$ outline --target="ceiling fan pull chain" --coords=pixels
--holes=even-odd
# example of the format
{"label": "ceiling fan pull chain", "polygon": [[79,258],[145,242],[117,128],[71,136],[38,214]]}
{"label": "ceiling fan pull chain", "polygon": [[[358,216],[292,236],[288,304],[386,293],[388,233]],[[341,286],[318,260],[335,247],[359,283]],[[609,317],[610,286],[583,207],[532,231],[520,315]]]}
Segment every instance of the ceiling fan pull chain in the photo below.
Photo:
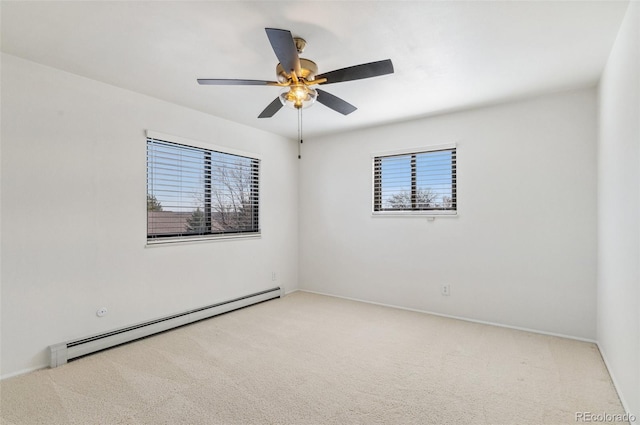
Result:
{"label": "ceiling fan pull chain", "polygon": [[301,159],[301,144],[303,143],[302,134],[302,108],[298,108],[297,110],[298,114],[298,138],[299,142],[298,147],[298,159]]}

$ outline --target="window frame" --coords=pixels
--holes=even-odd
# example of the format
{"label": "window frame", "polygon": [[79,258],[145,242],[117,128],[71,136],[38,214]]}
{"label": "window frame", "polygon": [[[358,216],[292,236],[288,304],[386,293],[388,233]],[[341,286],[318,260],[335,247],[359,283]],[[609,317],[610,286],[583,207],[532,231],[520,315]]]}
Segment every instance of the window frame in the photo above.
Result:
{"label": "window frame", "polygon": [[[458,148],[456,143],[448,143],[444,144],[418,147],[401,149],[391,151],[375,152],[371,154],[371,213],[373,217],[457,217],[459,208],[458,201],[458,183],[457,162]],[[380,190],[377,186],[376,175],[376,161],[386,157],[403,156],[412,156],[439,151],[454,151],[454,156],[452,182],[452,195],[454,207],[449,209],[437,208],[403,209],[394,210],[390,209],[376,209],[381,201],[381,197]],[[412,183],[412,192],[415,190],[416,176],[412,171],[411,175]],[[415,166],[415,159],[412,159],[412,170]]]}
{"label": "window frame", "polygon": [[[176,145],[183,146],[188,149],[202,150],[205,157],[213,152],[241,157],[252,160],[251,168],[256,167],[257,185],[255,212],[253,216],[255,221],[257,230],[230,232],[217,232],[188,235],[175,235],[155,236],[149,237],[149,219],[147,213],[146,224],[146,247],[213,241],[219,241],[237,239],[251,239],[260,238],[262,233],[260,216],[261,210],[260,188],[262,177],[262,156],[258,154],[221,146],[168,134],[147,130],[145,141],[146,182],[145,187],[147,196],[149,192],[149,176],[148,147],[149,139]],[[204,169],[211,166],[204,163]],[[205,186],[211,183],[205,180]],[[206,201],[204,208],[206,217]],[[256,165],[252,161],[257,161]]]}

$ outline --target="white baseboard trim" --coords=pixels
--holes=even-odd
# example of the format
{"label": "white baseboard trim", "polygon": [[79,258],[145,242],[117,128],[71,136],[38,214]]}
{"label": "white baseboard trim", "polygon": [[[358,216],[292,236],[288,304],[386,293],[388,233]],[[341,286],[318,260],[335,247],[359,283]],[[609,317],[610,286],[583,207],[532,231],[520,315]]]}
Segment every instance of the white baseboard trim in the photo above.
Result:
{"label": "white baseboard trim", "polygon": [[[627,404],[618,384],[617,380],[615,376],[605,353],[600,344],[600,343],[596,342],[596,345],[602,358],[609,375],[610,376],[615,390],[621,402],[624,411],[629,414],[639,416],[640,412],[630,412]],[[630,420],[629,423],[630,425],[634,425]]]}
{"label": "white baseboard trim", "polygon": [[1,381],[22,375],[30,373],[35,371],[44,369],[48,368],[48,365],[40,365],[42,366],[38,366],[24,369],[10,373],[2,375],[0,375],[0,381]]}
{"label": "white baseboard trim", "polygon": [[[65,364],[70,360],[150,336],[222,314],[265,301],[281,297],[285,294],[283,287],[275,287],[266,290],[229,300],[158,318],[125,327],[86,337],[49,346],[50,360],[49,367],[53,368]],[[47,365],[23,369],[0,376],[1,380],[29,373],[47,367]]]}
{"label": "white baseboard trim", "polygon": [[354,301],[360,302],[403,310],[421,313],[447,318],[487,325],[505,328],[556,337],[564,338],[589,343],[597,344],[597,341],[592,339],[556,333],[534,329],[503,324],[499,323],[480,320],[470,318],[439,313],[426,310],[415,309],[391,304],[382,303],[361,299],[320,292],[304,289],[298,289],[299,291]]}

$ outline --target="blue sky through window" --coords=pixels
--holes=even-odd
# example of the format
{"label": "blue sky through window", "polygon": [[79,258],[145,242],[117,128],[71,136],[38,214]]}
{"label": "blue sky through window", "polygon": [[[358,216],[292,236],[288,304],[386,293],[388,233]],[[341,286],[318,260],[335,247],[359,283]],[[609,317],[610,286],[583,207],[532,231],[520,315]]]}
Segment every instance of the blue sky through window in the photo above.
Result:
{"label": "blue sky through window", "polygon": [[[389,156],[378,158],[377,181],[379,188],[376,195],[380,197],[380,209],[452,209],[455,198],[454,184],[455,160],[455,150],[446,150]],[[415,189],[415,194],[412,198],[412,189]]]}

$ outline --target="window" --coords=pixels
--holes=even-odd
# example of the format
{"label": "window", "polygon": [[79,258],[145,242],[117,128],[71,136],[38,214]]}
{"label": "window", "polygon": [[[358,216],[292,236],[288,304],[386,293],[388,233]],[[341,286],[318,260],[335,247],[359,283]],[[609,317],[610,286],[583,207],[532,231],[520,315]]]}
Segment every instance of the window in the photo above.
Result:
{"label": "window", "polygon": [[147,135],[147,242],[168,242],[236,235],[259,234],[259,159],[171,142]]}
{"label": "window", "polygon": [[418,152],[374,156],[373,163],[374,174],[373,185],[373,213],[404,213],[408,212],[422,214],[456,214],[457,207],[456,186],[456,147]]}

